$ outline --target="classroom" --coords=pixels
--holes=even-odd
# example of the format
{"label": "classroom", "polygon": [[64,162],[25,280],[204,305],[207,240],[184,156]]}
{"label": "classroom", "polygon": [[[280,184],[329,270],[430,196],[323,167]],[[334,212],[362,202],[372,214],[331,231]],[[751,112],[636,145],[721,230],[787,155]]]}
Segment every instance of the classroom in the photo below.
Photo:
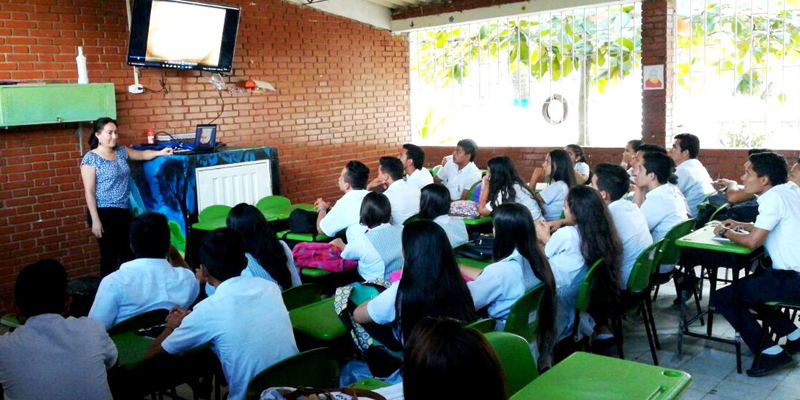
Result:
{"label": "classroom", "polygon": [[284,399],[307,398],[437,399],[797,399],[800,388],[800,258],[794,235],[800,225],[800,1],[787,0],[0,0],[0,391],[6,399]]}

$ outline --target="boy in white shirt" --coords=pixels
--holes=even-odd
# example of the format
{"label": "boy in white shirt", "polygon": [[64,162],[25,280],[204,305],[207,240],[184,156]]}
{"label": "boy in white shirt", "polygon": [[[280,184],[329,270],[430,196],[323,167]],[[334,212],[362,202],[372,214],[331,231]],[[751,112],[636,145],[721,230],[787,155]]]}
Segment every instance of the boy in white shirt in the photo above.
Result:
{"label": "boy in white shirt", "polygon": [[[722,314],[740,334],[753,354],[760,355],[754,367],[746,372],[751,376],[762,376],[793,362],[791,356],[800,352],[800,331],[786,313],[774,313],[768,326],[761,327],[751,310],[755,310],[767,321],[764,303],[772,301],[800,304],[800,253],[796,249],[798,243],[797,236],[800,231],[800,187],[787,181],[788,169],[784,158],[774,153],[758,153],[750,156],[744,167],[745,173],[741,179],[747,192],[758,196],[759,214],[754,224],[726,220],[715,229],[716,234],[753,250],[763,245],[772,260],[772,267],[752,274],[740,280],[736,284],[717,290],[712,298],[716,311]],[[762,352],[761,343],[764,329],[769,329],[780,338],[786,335],[787,341],[783,348],[769,338],[769,342]]]}
{"label": "boy in white shirt", "polygon": [[434,179],[435,183],[441,183],[445,185],[450,192],[452,201],[467,199],[469,190],[475,183],[481,180],[481,172],[474,163],[477,152],[477,146],[474,141],[467,139],[463,139],[457,143],[452,156],[445,157],[442,161],[442,167]]}
{"label": "boy in white shirt", "polygon": [[[188,308],[195,300],[199,293],[199,283],[192,271],[179,264],[172,266],[166,257],[170,247],[170,233],[166,217],[156,213],[147,213],[137,217],[131,224],[130,241],[135,259],[121,265],[120,269],[104,277],[100,284],[93,304],[88,316],[102,323],[106,329],[137,315],[157,309],[170,309],[174,306]],[[177,253],[178,262],[184,263]]]}
{"label": "boy in white shirt", "polygon": [[691,217],[697,217],[698,205],[704,201],[708,196],[713,195],[716,191],[713,186],[713,182],[706,169],[697,158],[700,150],[700,143],[696,135],[688,134],[680,134],[675,136],[673,146],[669,151],[669,155],[674,161],[677,167],[675,172],[678,178],[677,185],[686,199]]}
{"label": "boy in white shirt", "polygon": [[354,160],[348,162],[341,172],[338,181],[338,188],[345,194],[336,203],[333,208],[321,198],[317,199],[314,205],[318,212],[317,227],[318,232],[331,237],[335,236],[342,231],[358,225],[360,208],[363,198],[369,193],[366,188],[370,170],[367,166],[358,161]]}
{"label": "boy in white shirt", "polygon": [[23,268],[17,278],[14,290],[16,313],[27,319],[24,325],[12,332],[0,337],[0,382],[6,399],[91,399],[112,400],[106,371],[117,362],[117,349],[100,323],[90,318],[65,318],[61,315],[69,308],[71,297],[67,296],[67,275],[62,265],[54,260],[43,260]]}
{"label": "boy in white shirt", "polygon": [[424,167],[425,155],[424,151],[418,146],[411,144],[404,144],[403,149],[398,157],[400,160],[407,175],[406,181],[416,187],[420,190],[424,187],[434,182],[433,178],[430,172]]}
{"label": "boy in white shirt", "polygon": [[238,276],[247,265],[241,233],[228,228],[220,228],[210,233],[204,238],[200,251],[201,268],[199,272],[207,282],[216,288],[215,293],[197,304],[191,312],[176,306],[167,318],[165,331],[156,339],[147,352],[147,358],[152,358],[164,353],[177,354],[208,343],[219,359],[230,390],[228,400],[244,400],[248,383],[261,371],[282,360],[298,353],[288,313],[282,299],[279,287],[273,282],[259,278]]}
{"label": "boy in white shirt", "polygon": [[591,186],[598,191],[606,204],[613,220],[614,224],[623,246],[621,270],[621,289],[625,289],[636,259],[653,241],[646,219],[640,209],[633,203],[623,198],[629,187],[629,176],[625,169],[621,166],[604,163],[596,166],[591,182]]}
{"label": "boy in white shirt", "polygon": [[[679,189],[668,182],[674,168],[674,161],[667,156],[659,153],[647,153],[635,167],[634,174],[636,181],[636,187],[633,202],[639,206],[646,219],[654,241],[661,240],[675,225],[688,220],[688,207],[685,199]],[[645,189],[649,190],[645,198]]]}
{"label": "boy in white shirt", "polygon": [[391,205],[392,225],[401,225],[410,217],[419,213],[420,195],[420,190],[414,185],[402,179],[403,167],[402,163],[398,158],[392,157],[380,157],[378,175],[377,181],[384,183],[387,188],[383,193],[389,200]]}

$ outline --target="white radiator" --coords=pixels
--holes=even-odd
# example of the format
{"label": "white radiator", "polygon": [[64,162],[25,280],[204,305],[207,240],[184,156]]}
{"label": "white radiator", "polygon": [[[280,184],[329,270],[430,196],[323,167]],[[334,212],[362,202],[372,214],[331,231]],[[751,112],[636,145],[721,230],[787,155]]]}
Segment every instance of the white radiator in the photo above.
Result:
{"label": "white radiator", "polygon": [[198,168],[196,170],[198,212],[212,205],[221,205],[234,206],[240,203],[255,205],[260,199],[272,195],[272,189],[270,165],[270,160],[257,161]]}

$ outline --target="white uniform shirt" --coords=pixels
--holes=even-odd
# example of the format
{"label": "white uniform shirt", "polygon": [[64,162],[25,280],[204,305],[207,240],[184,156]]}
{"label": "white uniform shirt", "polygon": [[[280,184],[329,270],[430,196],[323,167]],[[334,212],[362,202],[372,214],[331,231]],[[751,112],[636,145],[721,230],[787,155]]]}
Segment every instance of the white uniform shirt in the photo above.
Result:
{"label": "white uniform shirt", "polygon": [[539,193],[544,203],[544,217],[546,221],[559,220],[563,211],[564,201],[566,198],[569,191],[569,188],[565,182],[561,181],[551,182],[548,187]]}
{"label": "white uniform shirt", "polygon": [[799,242],[797,237],[800,232],[800,187],[790,182],[772,188],[758,198],[759,208],[759,214],[754,224],[757,228],[769,231],[764,245],[772,260],[774,269],[800,271],[800,253],[797,248]]}
{"label": "white uniform shirt", "polygon": [[177,354],[210,342],[212,350],[219,359],[230,389],[229,400],[241,400],[245,398],[247,386],[253,377],[268,367],[286,358],[298,353],[288,312],[283,302],[278,285],[261,278],[234,277],[222,282],[216,289],[215,294],[198,303],[190,314],[185,317],[181,324],[162,344],[163,349],[170,354]]}
{"label": "white uniform shirt", "polygon": [[[532,195],[518,184],[514,184],[515,196],[513,202],[518,203],[526,207],[530,212],[533,220],[535,221],[545,219],[538,204]],[[493,210],[491,198],[484,207],[490,212]],[[502,204],[502,191],[497,197],[497,205]]]}
{"label": "white uniform shirt", "polygon": [[0,384],[3,388],[5,399],[63,399],[67,400],[98,399],[103,400],[112,398],[107,379],[106,371],[117,362],[117,350],[101,323],[89,318],[65,318],[57,314],[42,314],[28,319],[25,324],[14,331],[0,337]]}
{"label": "white uniform shirt", "polygon": [[508,257],[487,266],[475,280],[467,283],[469,289],[475,305],[476,310],[487,306],[489,316],[496,319],[505,319],[514,303],[528,291],[542,282],[534,274],[528,261],[515,249]]}
{"label": "white uniform shirt", "polygon": [[400,282],[398,281],[393,283],[390,287],[371,300],[367,305],[367,313],[374,322],[381,325],[387,325],[393,323],[396,319],[396,302],[397,294]]}
{"label": "white uniform shirt", "polygon": [[653,240],[646,220],[640,209],[634,204],[628,200],[620,199],[608,205],[609,211],[623,246],[623,250],[621,268],[621,289],[626,289],[628,280],[637,258],[645,249],[653,243]]}
{"label": "white uniform shirt", "polygon": [[[383,279],[385,271],[385,265],[380,255],[371,242],[366,237],[367,228],[362,225],[358,225],[359,229],[353,230],[353,234],[348,236],[348,242],[341,254],[342,259],[358,261],[358,273],[364,280]],[[375,227],[374,230],[382,229],[391,225],[387,223]],[[401,237],[396,239],[400,241]]]}
{"label": "white uniform shirt", "polygon": [[416,169],[412,174],[406,176],[406,182],[416,187],[420,190],[424,187],[428,185],[433,183],[433,178],[430,172],[425,167],[420,169]]}
{"label": "white uniform shirt", "polygon": [[[302,284],[300,277],[295,265],[292,252],[286,243],[282,241],[279,241],[287,258],[286,266],[291,276],[292,287],[298,286]],[[255,257],[249,253],[245,253],[248,260],[248,266],[242,271],[241,276],[244,277],[252,277],[254,276],[250,270],[251,267],[263,268]],[[267,279],[278,284],[269,274],[265,269],[264,272],[269,276]],[[290,288],[281,288],[282,291]]]}
{"label": "white uniform shirt", "polygon": [[341,231],[349,228],[354,225],[358,225],[360,218],[360,210],[363,199],[370,191],[364,190],[351,190],[343,195],[320,222],[320,227],[324,234],[330,237],[334,236]]}
{"label": "white uniform shirt", "polygon": [[574,169],[585,178],[587,178],[590,174],[590,168],[588,164],[584,162],[580,161],[576,163],[575,162]]}
{"label": "white uniform shirt", "polygon": [[687,202],[691,216],[696,218],[698,210],[698,205],[704,201],[709,196],[716,192],[712,184],[713,181],[709,175],[706,169],[698,159],[688,159],[676,167],[676,174],[678,178],[677,186],[683,194]]}
{"label": "white uniform shirt", "polygon": [[685,198],[677,187],[671,184],[664,184],[647,193],[644,201],[640,208],[646,220],[654,242],[663,239],[672,228],[680,223],[688,220],[688,208]]}
{"label": "white uniform shirt", "polygon": [[466,226],[462,219],[457,218],[453,218],[448,215],[441,215],[432,221],[441,226],[447,235],[450,243],[453,248],[466,244],[469,240],[469,238]]}
{"label": "white uniform shirt", "polygon": [[553,233],[545,248],[545,254],[548,259],[553,272],[557,288],[570,285],[586,265],[580,247],[582,243],[578,229],[574,226],[564,226]]}
{"label": "white uniform shirt", "polygon": [[172,266],[166,259],[139,258],[122,264],[118,270],[103,278],[88,316],[102,323],[106,329],[137,315],[150,311],[160,309],[170,309],[176,305],[187,309],[195,300],[199,293],[199,283],[193,272],[186,268]]}
{"label": "white uniform shirt", "polygon": [[399,180],[392,183],[383,193],[389,200],[391,207],[392,221],[390,222],[394,225],[402,225],[405,220],[419,212],[420,198],[420,190],[412,184],[402,180]]}
{"label": "white uniform shirt", "polygon": [[451,200],[461,200],[463,191],[468,190],[477,182],[481,180],[482,173],[473,162],[468,163],[465,167],[459,170],[458,166],[449,158],[445,165],[439,171],[437,176],[447,188],[450,192]]}

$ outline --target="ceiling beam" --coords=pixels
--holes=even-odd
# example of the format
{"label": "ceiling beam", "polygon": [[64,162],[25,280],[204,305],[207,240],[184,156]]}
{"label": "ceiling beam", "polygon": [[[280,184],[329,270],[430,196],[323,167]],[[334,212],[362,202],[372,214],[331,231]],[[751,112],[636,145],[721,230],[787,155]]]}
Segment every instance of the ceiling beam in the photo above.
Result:
{"label": "ceiling beam", "polygon": [[391,7],[366,0],[329,0],[312,4],[308,4],[306,0],[289,0],[289,1],[316,9],[325,12],[357,21],[368,24],[381,29],[391,30]]}

